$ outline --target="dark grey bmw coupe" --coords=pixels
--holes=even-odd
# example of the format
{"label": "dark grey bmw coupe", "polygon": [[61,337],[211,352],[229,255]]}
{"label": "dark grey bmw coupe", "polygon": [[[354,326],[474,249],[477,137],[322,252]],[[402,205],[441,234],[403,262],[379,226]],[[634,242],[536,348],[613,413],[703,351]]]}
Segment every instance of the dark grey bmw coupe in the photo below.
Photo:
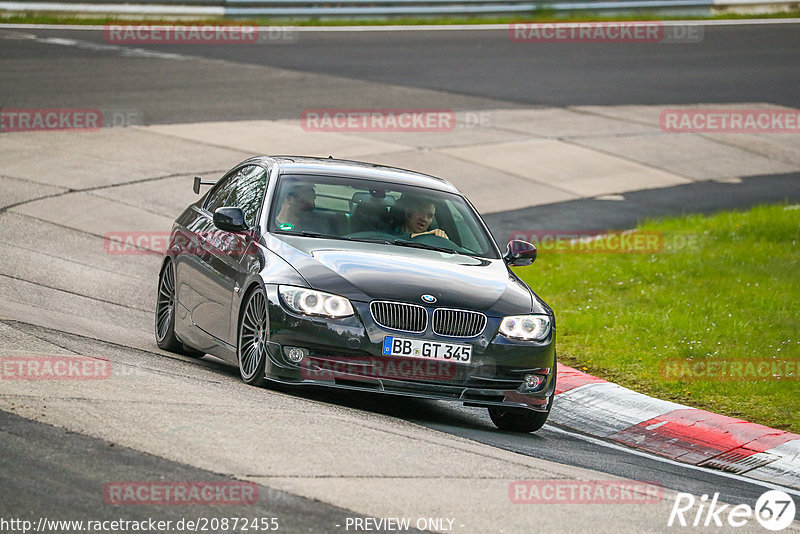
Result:
{"label": "dark grey bmw coupe", "polygon": [[[155,331],[159,348],[198,357],[209,353],[238,366],[243,381],[258,386],[271,382],[301,386],[324,386],[429,399],[459,401],[466,405],[487,407],[492,420],[499,429],[526,432],[536,431],[545,423],[552,405],[556,379],[555,321],[553,311],[508,267],[531,264],[537,254],[533,244],[512,240],[502,253],[477,212],[459,191],[445,180],[407,170],[351,161],[286,156],[249,158],[229,171],[197,202],[189,206],[175,221],[159,278]],[[202,183],[195,178],[195,193]]]}

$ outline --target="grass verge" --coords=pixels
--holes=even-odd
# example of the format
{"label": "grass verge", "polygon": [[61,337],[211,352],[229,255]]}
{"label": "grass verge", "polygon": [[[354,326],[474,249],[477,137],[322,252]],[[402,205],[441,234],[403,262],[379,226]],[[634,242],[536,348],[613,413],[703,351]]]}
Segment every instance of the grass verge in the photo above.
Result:
{"label": "grass verge", "polygon": [[[725,212],[710,216],[693,215],[647,222],[637,229],[647,232],[661,232],[664,249],[654,254],[568,253],[543,253],[532,266],[519,269],[518,273],[557,313],[559,361],[649,395],[800,434],[800,382],[796,365],[800,360],[800,205],[761,206],[745,212]],[[715,376],[703,376],[703,367],[728,361],[744,364],[731,375],[729,368],[715,367]],[[678,365],[691,373],[680,378],[674,372]]]}

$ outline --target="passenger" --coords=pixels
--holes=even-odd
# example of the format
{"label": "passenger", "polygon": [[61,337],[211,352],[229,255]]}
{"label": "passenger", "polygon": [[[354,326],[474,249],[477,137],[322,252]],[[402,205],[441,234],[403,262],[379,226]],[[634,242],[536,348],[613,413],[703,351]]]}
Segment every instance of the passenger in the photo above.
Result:
{"label": "passenger", "polygon": [[284,198],[279,211],[275,218],[278,227],[283,230],[312,230],[314,226],[314,215],[316,195],[315,190],[313,185],[305,183],[293,183],[288,185]]}

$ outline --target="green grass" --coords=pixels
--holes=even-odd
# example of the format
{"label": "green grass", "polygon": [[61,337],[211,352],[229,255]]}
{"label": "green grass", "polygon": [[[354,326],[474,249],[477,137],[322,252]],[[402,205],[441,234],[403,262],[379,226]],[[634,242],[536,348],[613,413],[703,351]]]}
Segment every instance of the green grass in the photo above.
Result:
{"label": "green grass", "polygon": [[369,19],[292,18],[288,17],[254,18],[250,19],[196,16],[149,16],[133,17],[129,15],[113,15],[91,16],[80,14],[71,14],[40,12],[0,12],[0,23],[31,24],[65,24],[88,25],[123,24],[188,24],[282,26],[286,25],[299,26],[389,25],[407,25],[430,24],[440,25],[463,24],[503,24],[517,22],[590,22],[640,20],[716,20],[762,18],[800,18],[800,10],[775,13],[745,14],[733,13],[725,13],[708,16],[676,15],[667,15],[650,12],[640,12],[608,16],[595,14],[590,12],[558,13],[545,10],[514,16],[474,16],[408,17]]}
{"label": "green grass", "polygon": [[542,253],[532,266],[518,269],[519,275],[556,311],[559,361],[649,395],[800,434],[800,381],[796,377],[731,381],[665,380],[661,364],[667,360],[800,360],[800,205],[761,206],[746,212],[724,212],[710,217],[695,215],[647,222],[638,229],[663,232],[665,249],[655,254]]}

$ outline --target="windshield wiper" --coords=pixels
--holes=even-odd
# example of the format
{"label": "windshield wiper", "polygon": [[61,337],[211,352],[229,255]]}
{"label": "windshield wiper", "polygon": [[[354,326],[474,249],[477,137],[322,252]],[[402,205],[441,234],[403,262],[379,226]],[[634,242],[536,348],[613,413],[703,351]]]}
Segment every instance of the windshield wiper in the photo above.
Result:
{"label": "windshield wiper", "polygon": [[392,244],[392,242],[387,239],[377,238],[366,238],[350,237],[345,238],[352,241],[372,243],[385,244]]}
{"label": "windshield wiper", "polygon": [[346,239],[353,241],[393,245],[403,246],[411,248],[415,248],[438,251],[451,254],[455,254],[459,253],[452,249],[428,244],[401,239],[390,240],[385,238],[367,238],[349,237]]}
{"label": "windshield wiper", "polygon": [[404,246],[412,248],[417,248],[437,251],[452,254],[458,253],[454,250],[449,248],[432,245],[419,242],[409,241],[410,240],[395,239],[392,243],[399,246]]}
{"label": "windshield wiper", "polygon": [[293,231],[279,230],[279,233],[287,235],[294,235],[306,237],[329,238],[337,238],[337,236],[333,236],[331,235],[318,232],[304,230],[302,231]]}

